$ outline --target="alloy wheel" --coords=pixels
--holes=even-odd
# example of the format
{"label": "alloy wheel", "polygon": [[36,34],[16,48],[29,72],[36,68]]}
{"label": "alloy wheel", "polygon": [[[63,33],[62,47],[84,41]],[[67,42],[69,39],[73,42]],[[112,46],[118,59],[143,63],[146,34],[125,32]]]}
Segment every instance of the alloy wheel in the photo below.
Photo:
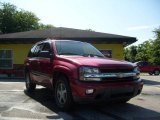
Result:
{"label": "alloy wheel", "polygon": [[56,92],[58,101],[60,104],[65,104],[67,99],[67,91],[66,87],[64,83],[59,83],[57,87],[57,94]]}

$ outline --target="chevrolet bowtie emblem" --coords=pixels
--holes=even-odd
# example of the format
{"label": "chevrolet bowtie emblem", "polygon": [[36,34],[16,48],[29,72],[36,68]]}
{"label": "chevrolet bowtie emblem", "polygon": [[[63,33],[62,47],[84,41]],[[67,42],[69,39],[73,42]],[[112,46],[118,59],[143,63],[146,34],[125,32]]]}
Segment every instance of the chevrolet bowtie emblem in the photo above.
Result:
{"label": "chevrolet bowtie emblem", "polygon": [[123,76],[124,78],[123,73],[118,73],[117,76],[119,78],[123,78]]}

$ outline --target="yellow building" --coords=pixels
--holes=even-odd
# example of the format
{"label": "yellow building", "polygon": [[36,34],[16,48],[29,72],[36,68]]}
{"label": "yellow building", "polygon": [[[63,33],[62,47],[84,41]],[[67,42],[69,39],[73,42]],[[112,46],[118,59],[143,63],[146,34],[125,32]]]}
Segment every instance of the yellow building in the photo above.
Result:
{"label": "yellow building", "polygon": [[118,35],[103,33],[91,31],[74,29],[69,28],[65,28],[59,27],[61,28],[53,28],[42,30],[38,30],[15,33],[7,34],[0,35],[0,77],[4,77],[4,75],[8,75],[10,77],[23,77],[23,64],[28,52],[32,45],[38,41],[44,40],[48,38],[55,39],[65,39],[76,40],[86,42],[88,42],[92,44],[102,52],[107,57],[116,59],[123,60],[123,48],[128,45],[133,43],[137,40],[135,39],[137,38]]}

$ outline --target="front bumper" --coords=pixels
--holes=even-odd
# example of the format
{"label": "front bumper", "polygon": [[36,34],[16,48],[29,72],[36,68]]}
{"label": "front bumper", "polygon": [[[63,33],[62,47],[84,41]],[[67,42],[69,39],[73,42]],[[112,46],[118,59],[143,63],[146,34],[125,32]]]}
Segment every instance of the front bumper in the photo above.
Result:
{"label": "front bumper", "polygon": [[[73,92],[72,93],[74,101],[79,102],[93,102],[110,101],[119,100],[130,99],[135,96],[141,93],[143,87],[143,83],[140,78],[139,80],[127,82],[105,83],[84,83],[79,82],[76,84],[72,84],[71,87]],[[86,90],[88,89],[94,89],[94,92],[91,94],[86,94]]]}

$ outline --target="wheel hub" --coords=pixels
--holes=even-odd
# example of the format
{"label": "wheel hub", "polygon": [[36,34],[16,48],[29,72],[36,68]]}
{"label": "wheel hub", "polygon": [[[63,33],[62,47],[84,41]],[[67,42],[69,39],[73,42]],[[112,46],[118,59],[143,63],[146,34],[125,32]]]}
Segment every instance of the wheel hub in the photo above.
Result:
{"label": "wheel hub", "polygon": [[65,104],[65,103],[67,99],[67,91],[65,85],[66,84],[61,83],[58,85],[57,92],[57,98],[60,104]]}

